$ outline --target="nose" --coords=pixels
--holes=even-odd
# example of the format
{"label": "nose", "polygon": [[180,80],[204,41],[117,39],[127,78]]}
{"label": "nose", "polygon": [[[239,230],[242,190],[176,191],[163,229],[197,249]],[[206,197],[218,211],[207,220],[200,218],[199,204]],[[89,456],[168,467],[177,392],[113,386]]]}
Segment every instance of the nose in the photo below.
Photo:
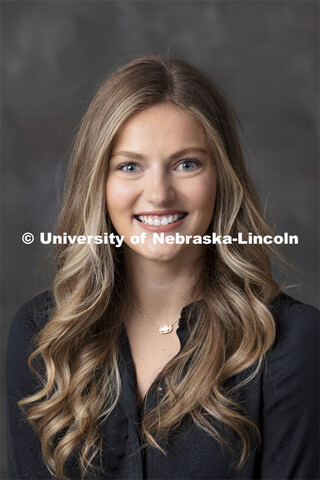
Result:
{"label": "nose", "polygon": [[145,199],[151,204],[155,206],[167,206],[171,204],[175,199],[175,191],[172,180],[169,173],[164,169],[155,169],[149,172],[149,174],[146,178],[146,182],[144,192]]}

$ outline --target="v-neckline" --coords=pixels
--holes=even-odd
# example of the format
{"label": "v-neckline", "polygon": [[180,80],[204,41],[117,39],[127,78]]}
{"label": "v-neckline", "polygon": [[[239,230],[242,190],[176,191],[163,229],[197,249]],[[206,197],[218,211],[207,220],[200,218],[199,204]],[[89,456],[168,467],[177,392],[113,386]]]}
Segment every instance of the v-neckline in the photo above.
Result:
{"label": "v-neckline", "polygon": [[[156,391],[154,387],[162,371],[156,377],[148,389],[140,405],[138,399],[137,377],[135,367],[132,356],[129,340],[124,323],[122,324],[121,339],[121,350],[122,360],[121,375],[123,383],[119,401],[122,407],[133,421],[140,422],[143,416],[155,406],[157,401]],[[190,334],[186,324],[186,314],[187,310],[194,302],[182,307],[178,327],[175,332],[180,341],[180,350],[173,358],[180,354],[182,349]],[[160,388],[165,388],[160,385],[159,384]]]}

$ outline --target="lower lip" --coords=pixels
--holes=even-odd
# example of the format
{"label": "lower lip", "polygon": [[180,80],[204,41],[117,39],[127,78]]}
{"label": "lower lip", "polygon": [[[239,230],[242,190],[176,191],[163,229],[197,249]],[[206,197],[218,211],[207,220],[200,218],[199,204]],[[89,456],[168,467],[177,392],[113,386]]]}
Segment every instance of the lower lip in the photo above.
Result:
{"label": "lower lip", "polygon": [[140,227],[144,229],[145,230],[153,232],[167,232],[171,230],[173,230],[181,225],[187,216],[186,214],[186,216],[179,220],[175,222],[165,225],[160,225],[158,226],[146,224],[141,222],[135,218],[134,218]]}

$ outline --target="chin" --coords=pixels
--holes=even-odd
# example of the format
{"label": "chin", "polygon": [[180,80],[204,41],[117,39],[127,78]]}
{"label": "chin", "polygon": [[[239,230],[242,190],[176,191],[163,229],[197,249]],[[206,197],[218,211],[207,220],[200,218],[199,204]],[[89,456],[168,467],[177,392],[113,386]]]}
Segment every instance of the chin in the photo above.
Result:
{"label": "chin", "polygon": [[144,251],[139,250],[139,254],[143,257],[150,260],[160,262],[166,262],[171,261],[181,256],[183,248],[171,248],[174,247],[178,247],[175,245],[171,245],[170,248],[165,248],[169,246],[162,245],[163,248],[159,248],[159,246],[156,248],[148,248],[146,244]]}

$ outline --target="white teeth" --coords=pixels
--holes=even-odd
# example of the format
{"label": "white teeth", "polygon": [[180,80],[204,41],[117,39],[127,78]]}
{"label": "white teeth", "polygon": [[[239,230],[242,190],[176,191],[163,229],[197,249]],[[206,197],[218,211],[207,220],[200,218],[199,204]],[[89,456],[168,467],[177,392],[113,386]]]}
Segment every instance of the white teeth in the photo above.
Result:
{"label": "white teeth", "polygon": [[145,224],[156,226],[165,225],[169,225],[167,224],[173,223],[179,220],[185,216],[185,214],[174,214],[176,215],[165,216],[161,216],[161,220],[160,218],[152,218],[155,216],[138,216],[139,221]]}

